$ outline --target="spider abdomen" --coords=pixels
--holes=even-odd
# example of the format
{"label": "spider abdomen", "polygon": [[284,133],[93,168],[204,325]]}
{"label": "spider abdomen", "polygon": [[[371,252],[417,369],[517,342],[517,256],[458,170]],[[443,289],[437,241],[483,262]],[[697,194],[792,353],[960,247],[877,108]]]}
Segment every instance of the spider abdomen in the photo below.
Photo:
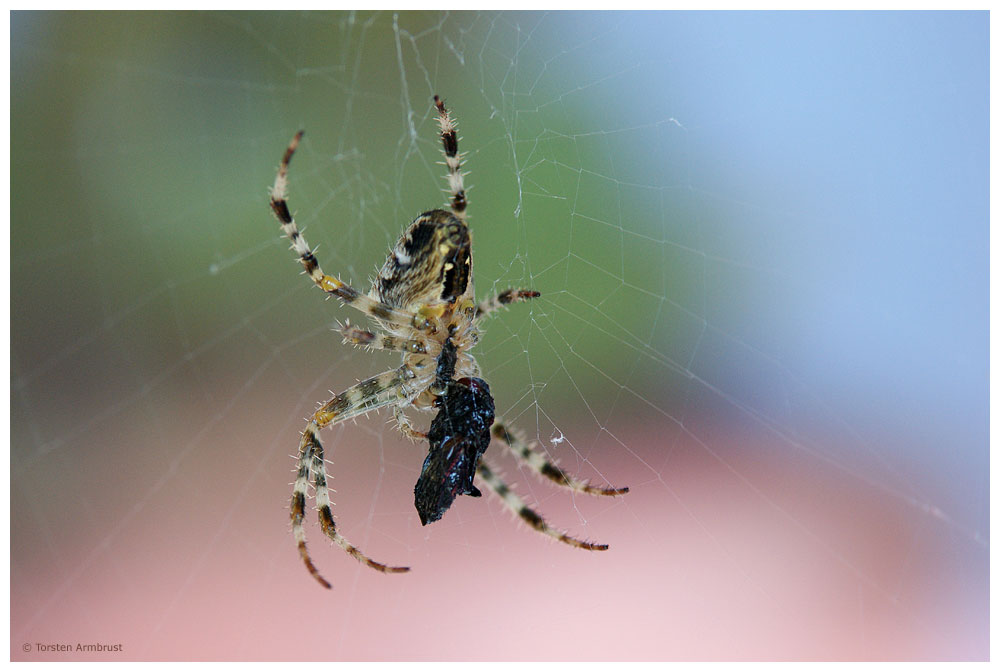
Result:
{"label": "spider abdomen", "polygon": [[440,397],[439,412],[432,422],[427,436],[430,448],[414,490],[416,508],[423,525],[439,520],[459,495],[481,496],[473,482],[479,460],[490,444],[490,430],[495,418],[494,402],[487,383],[479,378],[463,378],[449,381],[444,393]]}
{"label": "spider abdomen", "polygon": [[384,303],[407,310],[430,304],[450,303],[457,298],[465,295],[470,288],[472,268],[470,233],[467,226],[451,213],[443,210],[431,210],[416,217],[400,237],[373,283],[372,294]]}

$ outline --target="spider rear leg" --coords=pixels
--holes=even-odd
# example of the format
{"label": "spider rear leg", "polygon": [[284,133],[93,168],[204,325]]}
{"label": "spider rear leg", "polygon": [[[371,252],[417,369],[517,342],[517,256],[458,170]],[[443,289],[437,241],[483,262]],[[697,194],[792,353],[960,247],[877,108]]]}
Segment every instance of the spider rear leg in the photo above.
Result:
{"label": "spider rear leg", "polygon": [[322,446],[316,441],[317,450],[313,453],[313,462],[314,482],[316,490],[315,495],[320,524],[323,531],[331,540],[356,559],[371,568],[384,573],[401,573],[409,571],[409,567],[390,566],[373,560],[349,542],[337,531],[331,508],[325,470],[325,465]]}
{"label": "spider rear leg", "polygon": [[477,469],[477,474],[485,485],[501,499],[506,507],[535,530],[574,547],[595,551],[604,551],[610,547],[606,544],[599,544],[583,541],[573,537],[562,531],[552,527],[537,513],[528,507],[521,498],[488,467],[484,460],[480,460]]}
{"label": "spider rear leg", "polygon": [[616,496],[625,494],[629,492],[629,487],[617,488],[593,486],[588,482],[575,477],[562,469],[548,459],[538,447],[529,443],[514,429],[505,425],[500,421],[496,421],[491,428],[491,435],[500,441],[521,462],[532,469],[537,475],[548,479],[561,486],[586,494],[606,496]]}
{"label": "spider rear leg", "polygon": [[534,290],[509,288],[500,293],[482,301],[476,307],[475,315],[476,319],[488,316],[503,306],[516,302],[525,301],[540,296],[540,292]]}
{"label": "spider rear leg", "polygon": [[291,500],[291,518],[293,533],[300,556],[310,574],[322,585],[328,589],[332,588],[331,584],[321,575],[312,560],[307,547],[305,529],[303,524],[305,513],[307,490],[309,479],[309,465],[312,454],[310,448],[300,449],[299,466]]}
{"label": "spider rear leg", "polygon": [[396,402],[402,395],[402,389],[413,376],[409,369],[404,366],[368,379],[333,397],[315,412],[303,432],[299,448],[297,475],[293,488],[290,512],[293,533],[300,555],[310,574],[324,587],[331,588],[331,584],[319,573],[308,552],[304,524],[307,490],[311,475],[315,490],[315,497],[321,529],[331,540],[356,559],[372,568],[385,573],[408,572],[408,567],[393,567],[372,560],[344,538],[336,529],[331,507],[322,445],[317,434],[322,428]]}
{"label": "spider rear leg", "polygon": [[312,249],[301,234],[288,207],[287,198],[288,176],[288,165],[299,144],[304,132],[300,130],[293,138],[283,156],[271,193],[270,205],[273,212],[279,221],[283,232],[290,241],[306,273],[318,287],[349,305],[386,323],[429,333],[434,333],[434,324],[427,316],[404,311],[364,294],[337,278],[326,274],[321,269]]}

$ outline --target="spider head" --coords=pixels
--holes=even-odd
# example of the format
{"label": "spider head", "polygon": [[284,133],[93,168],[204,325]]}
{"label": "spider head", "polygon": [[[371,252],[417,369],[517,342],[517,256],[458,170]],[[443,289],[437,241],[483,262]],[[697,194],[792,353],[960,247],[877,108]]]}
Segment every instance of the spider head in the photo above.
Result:
{"label": "spider head", "polygon": [[439,412],[432,422],[428,434],[430,449],[414,490],[416,506],[422,525],[439,520],[459,495],[481,496],[473,482],[479,459],[490,443],[490,429],[494,420],[494,402],[487,383],[480,378],[463,378],[450,381],[439,399]]}

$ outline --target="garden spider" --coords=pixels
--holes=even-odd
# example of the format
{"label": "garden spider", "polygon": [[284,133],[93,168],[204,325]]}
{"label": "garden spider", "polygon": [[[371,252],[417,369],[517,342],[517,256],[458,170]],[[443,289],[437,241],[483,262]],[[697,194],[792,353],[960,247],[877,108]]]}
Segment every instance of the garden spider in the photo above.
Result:
{"label": "garden spider", "polygon": [[[430,448],[414,491],[416,508],[423,525],[440,519],[458,495],[480,496],[474,476],[530,527],[569,545],[588,550],[607,550],[607,545],[582,541],[547,525],[481,458],[493,437],[536,474],[580,493],[611,496],[625,494],[629,488],[600,488],[573,477],[548,460],[540,450],[494,416],[494,401],[470,350],[479,340],[480,323],[502,306],[540,296],[536,290],[509,289],[476,304],[474,297],[471,243],[456,126],[440,98],[434,96],[450,189],[450,211],[437,209],[422,213],[408,226],[392,250],[367,295],[323,272],[297,227],[287,205],[288,165],[304,133],[297,132],[284,153],[271,193],[270,205],[306,272],[320,289],[372,317],[376,327],[370,331],[346,324],[340,329],[345,342],[370,350],[402,352],[401,366],[361,382],[322,404],[308,422],[299,442],[297,474],[291,499],[291,525],[300,556],[312,576],[327,589],[332,585],[320,575],[307,550],[304,521],[308,484],[313,483],[320,527],[327,537],[360,562],[383,573],[407,572],[410,568],[390,566],[373,560],[339,534],[332,514],[323,449],[317,435],[322,428],[391,405],[399,431],[412,440],[428,440]],[[406,407],[438,411],[426,433],[413,428],[403,412]]]}

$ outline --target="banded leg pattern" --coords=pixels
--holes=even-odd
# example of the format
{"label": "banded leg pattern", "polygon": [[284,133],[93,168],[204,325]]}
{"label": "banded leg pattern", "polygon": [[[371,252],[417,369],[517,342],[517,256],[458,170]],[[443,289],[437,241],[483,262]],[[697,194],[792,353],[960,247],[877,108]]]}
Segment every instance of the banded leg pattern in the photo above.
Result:
{"label": "banded leg pattern", "polygon": [[372,350],[392,351],[413,354],[427,354],[437,342],[429,343],[422,339],[406,339],[395,335],[384,333],[378,333],[360,328],[347,323],[340,328],[340,332],[343,337],[345,343]]}
{"label": "banded leg pattern", "polygon": [[523,463],[534,471],[537,475],[548,479],[559,485],[585,494],[605,496],[616,496],[625,494],[630,491],[628,487],[618,488],[593,486],[588,482],[573,476],[546,458],[542,451],[525,440],[519,433],[500,422],[496,421],[491,428],[492,436],[500,441]]}
{"label": "banded leg pattern", "polygon": [[371,568],[384,573],[401,573],[409,571],[409,567],[397,567],[374,561],[349,542],[337,531],[331,508],[325,470],[325,465],[322,448],[317,440],[315,450],[313,454],[313,466],[316,502],[321,527],[326,536],[357,560]]}
{"label": "banded leg pattern", "polygon": [[497,310],[501,307],[512,303],[524,301],[541,296],[539,291],[524,289],[515,289],[511,288],[482,301],[476,306],[475,319],[486,317]]}
{"label": "banded leg pattern", "polygon": [[408,567],[394,567],[372,560],[337,532],[331,508],[323,450],[318,434],[322,428],[398,401],[405,384],[411,377],[406,366],[366,380],[329,400],[315,412],[303,432],[299,447],[297,474],[291,499],[290,514],[293,534],[301,559],[312,576],[324,587],[331,588],[331,584],[319,573],[308,551],[304,522],[308,486],[311,480],[315,488],[315,496],[320,526],[326,536],[357,560],[376,570],[386,573],[408,572]]}
{"label": "banded leg pattern", "polygon": [[424,316],[406,312],[366,295],[335,277],[325,274],[320,267],[314,253],[298,229],[287,204],[288,172],[289,163],[301,140],[305,131],[299,131],[293,138],[283,156],[271,193],[270,205],[273,212],[280,223],[284,234],[290,241],[306,273],[318,287],[329,294],[337,297],[345,304],[353,307],[386,323],[406,327],[412,327],[422,331],[433,332],[433,324]]}
{"label": "banded leg pattern", "polygon": [[458,151],[457,125],[439,97],[435,94],[434,103],[437,109],[443,153],[448,170],[448,180],[451,197],[451,208],[454,214],[463,224],[468,224],[466,215],[467,203],[461,169],[462,163],[462,156]]}
{"label": "banded leg pattern", "polygon": [[506,507],[536,531],[554,538],[569,545],[587,550],[598,551],[604,551],[610,547],[606,544],[599,544],[583,541],[551,526],[536,512],[527,506],[521,498],[481,460],[477,468],[477,474],[485,485],[500,498]]}

